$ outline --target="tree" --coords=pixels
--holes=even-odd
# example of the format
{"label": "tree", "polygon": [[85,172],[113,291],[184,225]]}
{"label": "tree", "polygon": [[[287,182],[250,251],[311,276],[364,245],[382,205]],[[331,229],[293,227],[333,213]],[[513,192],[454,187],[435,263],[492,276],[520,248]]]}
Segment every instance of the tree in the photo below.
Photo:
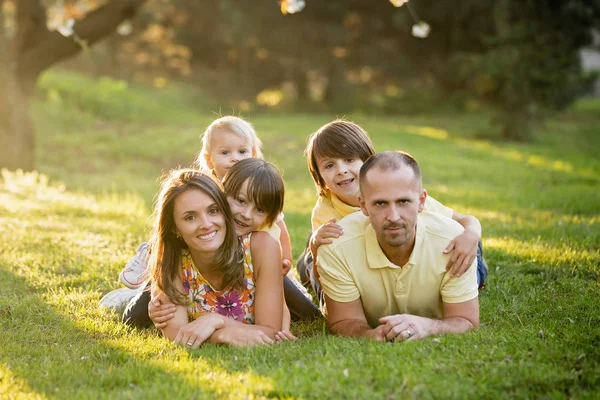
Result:
{"label": "tree", "polygon": [[[546,113],[566,107],[584,89],[586,79],[581,69],[579,50],[591,42],[593,29],[600,29],[600,0],[499,0],[495,1],[463,0],[457,2],[433,0],[389,0],[396,6],[407,5],[410,12],[381,14],[381,5],[390,3],[382,0],[367,3],[350,0],[335,3],[341,8],[356,12],[367,28],[361,32],[361,39],[349,47],[348,65],[357,53],[368,54],[369,49],[377,49],[380,67],[393,75],[389,68],[397,66],[400,60],[391,56],[383,57],[376,43],[389,44],[396,54],[411,60],[419,75],[433,77],[439,89],[446,94],[460,92],[476,97],[492,107],[496,115],[494,121],[501,126],[503,139],[525,141],[531,139],[533,126],[541,121]],[[417,22],[416,14],[431,25],[432,33],[424,40],[410,36],[411,25]],[[303,0],[281,0],[282,5],[304,3]],[[326,2],[308,1],[307,10]],[[367,57],[371,63],[375,58],[373,53]],[[360,47],[360,41],[371,44]],[[374,26],[383,27],[376,33]]]}
{"label": "tree", "polygon": [[[56,31],[49,31],[46,26],[47,10],[42,0],[19,0],[14,3],[14,33],[10,38],[5,29],[0,29],[0,167],[12,169],[21,168],[25,170],[35,169],[35,132],[29,113],[29,104],[38,78],[42,72],[58,62],[79,53],[82,49],[82,44],[91,45],[112,33],[124,21],[133,17],[146,0],[117,0],[109,1],[90,12],[73,25],[74,36],[67,37]],[[10,0],[0,0],[0,10],[7,9],[4,5]],[[0,11],[0,23],[5,19]]]}

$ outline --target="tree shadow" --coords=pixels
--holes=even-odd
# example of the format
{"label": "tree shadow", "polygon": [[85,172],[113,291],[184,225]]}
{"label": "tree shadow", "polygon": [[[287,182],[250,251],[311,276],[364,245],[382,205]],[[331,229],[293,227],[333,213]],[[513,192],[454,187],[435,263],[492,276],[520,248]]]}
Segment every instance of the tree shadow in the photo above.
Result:
{"label": "tree shadow", "polygon": [[[175,396],[190,398],[220,397],[218,386],[211,387],[189,378],[189,371],[181,370],[168,363],[160,364],[159,360],[167,358],[178,359],[181,351],[168,343],[151,344],[144,350],[142,344],[154,335],[148,332],[134,332],[123,326],[107,330],[106,316],[95,323],[75,315],[68,316],[58,313],[44,298],[44,294],[27,283],[26,279],[8,271],[4,264],[0,269],[0,315],[2,322],[0,329],[0,362],[7,368],[21,393],[37,393],[49,398],[169,398]],[[195,363],[200,369],[213,370],[218,368],[199,361]]]}

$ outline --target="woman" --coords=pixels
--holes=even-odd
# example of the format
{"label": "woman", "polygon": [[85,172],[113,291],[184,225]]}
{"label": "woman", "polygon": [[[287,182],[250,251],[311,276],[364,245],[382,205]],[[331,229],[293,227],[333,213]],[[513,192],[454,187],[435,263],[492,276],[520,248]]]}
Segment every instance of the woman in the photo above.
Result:
{"label": "woman", "polygon": [[175,314],[162,329],[164,335],[178,344],[191,348],[196,348],[205,342],[243,346],[272,343],[281,334],[283,302],[283,288],[280,269],[281,252],[276,242],[269,238],[267,232],[255,232],[238,239],[230,209],[225,196],[218,183],[209,176],[199,171],[186,169],[172,172],[164,181],[154,211],[155,219],[150,247],[151,257],[149,261],[152,272],[152,297],[167,296],[176,306]]}

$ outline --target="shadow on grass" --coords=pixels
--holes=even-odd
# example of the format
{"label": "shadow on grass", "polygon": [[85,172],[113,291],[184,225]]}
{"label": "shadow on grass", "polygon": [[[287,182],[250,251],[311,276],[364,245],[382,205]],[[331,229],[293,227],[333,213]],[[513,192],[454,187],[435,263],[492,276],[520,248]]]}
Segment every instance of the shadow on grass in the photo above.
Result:
{"label": "shadow on grass", "polygon": [[218,397],[218,392],[189,378],[175,368],[169,368],[169,364],[161,365],[159,360],[169,357],[178,358],[172,346],[165,346],[154,353],[146,351],[136,355],[124,345],[136,337],[127,329],[120,327],[116,333],[96,331],[77,315],[73,315],[74,321],[58,313],[45,301],[43,296],[23,278],[7,271],[6,266],[0,266],[0,315],[2,322],[0,329],[0,363],[10,370],[20,392],[41,394],[48,398],[142,398],[146,396],[157,398],[171,398],[178,395],[190,398]]}

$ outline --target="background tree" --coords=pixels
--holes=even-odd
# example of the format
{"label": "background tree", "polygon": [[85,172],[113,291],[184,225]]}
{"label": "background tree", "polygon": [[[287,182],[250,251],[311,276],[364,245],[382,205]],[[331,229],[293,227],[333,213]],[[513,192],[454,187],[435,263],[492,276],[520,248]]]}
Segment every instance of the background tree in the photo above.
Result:
{"label": "background tree", "polygon": [[[103,4],[94,2],[90,5],[98,7],[84,15],[71,15],[82,19],[77,20],[72,27],[73,35],[65,36],[58,31],[50,31],[47,27],[47,3],[40,0],[21,0],[14,2],[0,0],[0,9],[4,10],[3,19],[13,16],[13,32],[7,32],[7,22],[0,28],[0,166],[12,169],[21,168],[28,170],[35,169],[35,132],[29,113],[29,103],[40,73],[60,61],[81,52],[82,44],[91,45],[110,34],[125,20],[132,18],[138,9],[144,4],[145,0],[128,0],[110,1]],[[80,2],[72,1],[66,3],[75,6]],[[76,13],[78,7],[66,9]],[[6,15],[9,11],[13,15]]]}

